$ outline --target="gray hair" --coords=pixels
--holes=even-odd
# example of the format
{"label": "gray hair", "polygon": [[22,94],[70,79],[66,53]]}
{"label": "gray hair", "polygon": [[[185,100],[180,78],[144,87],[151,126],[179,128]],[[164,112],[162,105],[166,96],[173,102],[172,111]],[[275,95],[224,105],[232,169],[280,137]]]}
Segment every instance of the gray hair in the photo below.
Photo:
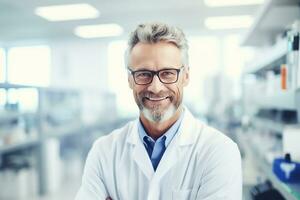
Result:
{"label": "gray hair", "polygon": [[129,64],[129,58],[131,51],[136,44],[140,42],[153,44],[162,41],[169,42],[174,44],[180,49],[182,58],[182,62],[184,66],[188,67],[188,45],[187,40],[182,30],[176,27],[172,26],[162,23],[145,23],[137,26],[137,27],[131,34],[128,43],[128,47],[125,53],[125,64],[127,68]]}

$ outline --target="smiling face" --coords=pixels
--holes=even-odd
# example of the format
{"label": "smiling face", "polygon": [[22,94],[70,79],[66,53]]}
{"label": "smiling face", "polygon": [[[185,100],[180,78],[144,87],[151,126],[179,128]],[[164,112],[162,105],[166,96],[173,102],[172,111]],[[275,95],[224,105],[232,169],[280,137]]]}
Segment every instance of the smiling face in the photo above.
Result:
{"label": "smiling face", "polygon": [[[128,79],[130,87],[133,91],[134,97],[142,115],[151,122],[162,122],[171,118],[177,113],[182,102],[183,94],[183,87],[187,85],[189,80],[188,67],[183,68],[178,75],[178,79],[177,83],[167,84],[162,83],[156,75],[153,78],[152,82],[146,85],[137,85],[134,80],[131,74]],[[129,68],[134,71],[139,70],[149,70],[156,71],[167,68],[174,68],[178,69],[182,67],[182,58],[181,53],[177,46],[171,43],[165,42],[159,42],[154,44],[142,43],[140,42],[134,46],[131,52],[129,60]]]}

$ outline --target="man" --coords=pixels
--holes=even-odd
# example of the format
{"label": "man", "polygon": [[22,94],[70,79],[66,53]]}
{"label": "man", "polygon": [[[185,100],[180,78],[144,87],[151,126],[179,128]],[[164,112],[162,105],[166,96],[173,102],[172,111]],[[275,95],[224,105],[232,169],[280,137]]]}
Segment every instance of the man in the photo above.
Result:
{"label": "man", "polygon": [[192,200],[196,199],[203,200],[242,200],[241,162],[239,151],[236,144],[223,134],[216,130],[207,126],[194,118],[187,108],[182,105],[183,89],[189,82],[188,49],[186,38],[180,29],[161,23],[140,24],[129,39],[129,45],[126,55],[126,59],[128,71],[128,82],[140,111],[139,119],[132,122],[106,136],[99,138],[94,144],[88,156],[85,167],[81,187],[75,200],[102,200],[106,199],[121,200],[158,200],[181,199]]}

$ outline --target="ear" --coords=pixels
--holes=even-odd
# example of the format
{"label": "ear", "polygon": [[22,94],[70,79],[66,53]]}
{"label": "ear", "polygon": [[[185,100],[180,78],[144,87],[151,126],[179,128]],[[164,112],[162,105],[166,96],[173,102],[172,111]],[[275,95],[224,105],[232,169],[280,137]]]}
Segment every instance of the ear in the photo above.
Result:
{"label": "ear", "polygon": [[128,75],[128,83],[130,88],[133,89],[133,84],[134,86],[133,80],[130,75],[129,77]]}
{"label": "ear", "polygon": [[183,86],[187,86],[189,82],[190,78],[190,74],[188,73],[190,73],[189,68],[190,67],[186,66],[183,73],[184,73],[183,76]]}

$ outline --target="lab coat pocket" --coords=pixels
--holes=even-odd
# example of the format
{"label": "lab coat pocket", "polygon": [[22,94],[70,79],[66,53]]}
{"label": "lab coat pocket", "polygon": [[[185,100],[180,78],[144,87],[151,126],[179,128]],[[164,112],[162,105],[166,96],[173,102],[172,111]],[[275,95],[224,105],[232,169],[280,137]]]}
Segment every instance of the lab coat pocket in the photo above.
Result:
{"label": "lab coat pocket", "polygon": [[189,200],[190,198],[191,190],[173,190],[172,193],[172,200]]}

